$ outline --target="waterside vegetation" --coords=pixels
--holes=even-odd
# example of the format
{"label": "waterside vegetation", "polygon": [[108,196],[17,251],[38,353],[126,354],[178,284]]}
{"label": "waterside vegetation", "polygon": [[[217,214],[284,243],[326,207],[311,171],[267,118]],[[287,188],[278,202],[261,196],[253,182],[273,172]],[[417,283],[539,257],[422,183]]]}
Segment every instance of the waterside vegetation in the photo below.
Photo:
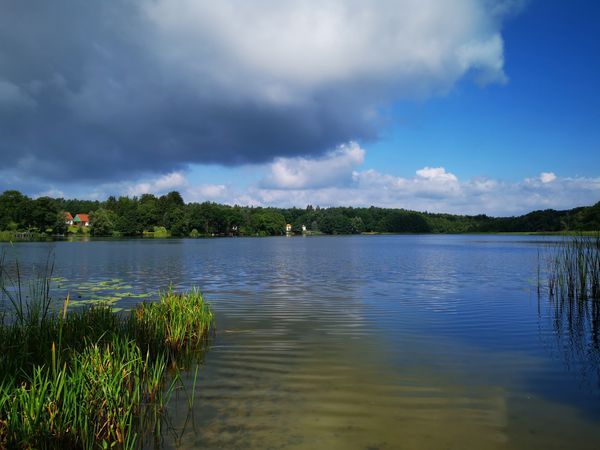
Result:
{"label": "waterside vegetation", "polygon": [[589,301],[596,306],[600,306],[600,232],[593,235],[580,235],[565,239],[559,242],[547,257],[547,285],[548,295],[552,298],[556,298],[562,301],[569,300]]}
{"label": "waterside vegetation", "polygon": [[[560,353],[565,360],[566,366],[574,368],[581,372],[581,382],[595,386],[600,386],[600,232],[593,235],[581,235],[573,237],[567,237],[550,246],[540,259],[538,274],[538,292],[540,299],[545,297],[549,303],[551,321],[557,345],[561,349]],[[587,361],[580,365],[579,361]]]}
{"label": "waterside vegetation", "polygon": [[[286,234],[286,224],[291,225],[291,232],[297,234],[305,232],[315,234],[404,233],[467,233],[490,232],[563,232],[600,230],[600,201],[592,206],[560,211],[553,210],[535,211],[521,216],[507,217],[473,216],[422,212],[377,207],[361,208],[342,207],[322,208],[309,205],[305,208],[272,208],[231,206],[208,202],[186,204],[177,191],[158,197],[147,193],[139,197],[109,197],[105,202],[44,197],[32,199],[16,191],[5,191],[0,197],[0,231],[0,240],[15,240],[17,232],[26,232],[33,236],[76,234],[91,234],[95,236],[201,237],[206,236],[265,236]],[[91,227],[69,227],[65,222],[66,211],[89,213]]]}
{"label": "waterside vegetation", "polygon": [[213,328],[213,314],[198,289],[178,294],[171,289],[161,294],[159,300],[153,303],[142,302],[129,313],[115,314],[109,305],[102,304],[70,310],[68,296],[59,311],[54,308],[50,296],[50,278],[46,276],[32,283],[26,295],[18,273],[13,282],[4,266],[0,265],[3,277],[1,287],[8,310],[0,318],[0,448],[138,448],[147,435],[160,439],[166,405],[170,396],[178,386],[179,369],[199,360]]}

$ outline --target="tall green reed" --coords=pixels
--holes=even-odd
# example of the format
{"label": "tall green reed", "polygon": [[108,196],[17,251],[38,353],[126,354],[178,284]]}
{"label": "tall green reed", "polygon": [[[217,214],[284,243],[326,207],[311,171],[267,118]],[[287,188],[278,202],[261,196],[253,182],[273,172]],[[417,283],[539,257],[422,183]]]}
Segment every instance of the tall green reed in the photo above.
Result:
{"label": "tall green reed", "polygon": [[166,403],[177,385],[179,366],[194,357],[198,357],[204,349],[214,322],[212,312],[197,289],[184,293],[177,293],[170,289],[162,294],[156,303],[141,303],[128,314],[115,314],[107,304],[69,311],[69,297],[64,301],[61,310],[54,308],[49,293],[52,264],[47,264],[28,296],[23,294],[20,269],[17,264],[10,275],[2,258],[0,260],[0,287],[11,309],[2,316],[0,326],[0,448],[136,448],[140,446],[142,436],[149,433],[160,433]]}
{"label": "tall green reed", "polygon": [[574,299],[600,301],[600,234],[593,236],[581,235],[565,239],[552,248],[548,258],[546,271],[547,275],[547,287],[549,296],[564,299]]}
{"label": "tall green reed", "polygon": [[579,368],[583,382],[591,382],[600,386],[600,232],[593,235],[579,235],[572,237],[566,237],[562,240],[549,246],[545,253],[546,259],[538,263],[538,292],[539,298],[548,297],[548,311],[554,331],[553,335],[567,366]]}

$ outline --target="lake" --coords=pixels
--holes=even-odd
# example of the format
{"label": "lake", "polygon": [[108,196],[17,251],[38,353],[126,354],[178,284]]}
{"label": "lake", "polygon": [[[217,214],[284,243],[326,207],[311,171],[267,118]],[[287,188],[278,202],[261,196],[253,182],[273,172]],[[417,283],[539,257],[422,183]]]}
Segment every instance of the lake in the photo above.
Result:
{"label": "lake", "polygon": [[187,401],[183,394],[169,405],[173,430],[165,435],[164,447],[246,449],[488,449],[596,449],[600,448],[600,367],[599,326],[582,310],[562,309],[537,292],[538,252],[545,254],[549,237],[472,235],[403,235],[322,237],[236,238],[185,240],[96,240],[81,242],[25,243],[4,247],[9,261],[16,254],[24,271],[50,257],[54,259],[55,297],[69,292],[75,302],[106,295],[121,309],[172,285],[176,289],[201,288],[216,313],[217,333],[199,371],[192,414],[188,414]]}

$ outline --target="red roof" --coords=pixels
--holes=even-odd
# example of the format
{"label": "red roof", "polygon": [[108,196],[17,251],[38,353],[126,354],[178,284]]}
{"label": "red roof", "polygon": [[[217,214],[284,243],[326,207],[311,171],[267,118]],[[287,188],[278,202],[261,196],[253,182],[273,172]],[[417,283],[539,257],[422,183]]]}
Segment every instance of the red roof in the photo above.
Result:
{"label": "red roof", "polygon": [[73,216],[68,212],[64,212],[66,220],[71,221],[73,220]]}
{"label": "red roof", "polygon": [[74,220],[78,220],[82,222],[89,222],[89,215],[87,214],[77,214]]}

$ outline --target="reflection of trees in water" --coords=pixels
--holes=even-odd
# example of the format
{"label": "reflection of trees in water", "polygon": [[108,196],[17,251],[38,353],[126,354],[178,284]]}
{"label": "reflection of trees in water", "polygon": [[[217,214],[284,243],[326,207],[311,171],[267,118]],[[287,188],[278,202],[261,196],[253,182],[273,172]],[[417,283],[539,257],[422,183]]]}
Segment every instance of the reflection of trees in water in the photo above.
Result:
{"label": "reflection of trees in water", "polygon": [[538,292],[547,298],[548,316],[551,320],[555,338],[561,355],[569,369],[576,369],[583,377],[585,382],[600,388],[600,234],[594,237],[580,236],[566,239],[551,246],[544,270],[546,275],[545,286],[539,281]]}

